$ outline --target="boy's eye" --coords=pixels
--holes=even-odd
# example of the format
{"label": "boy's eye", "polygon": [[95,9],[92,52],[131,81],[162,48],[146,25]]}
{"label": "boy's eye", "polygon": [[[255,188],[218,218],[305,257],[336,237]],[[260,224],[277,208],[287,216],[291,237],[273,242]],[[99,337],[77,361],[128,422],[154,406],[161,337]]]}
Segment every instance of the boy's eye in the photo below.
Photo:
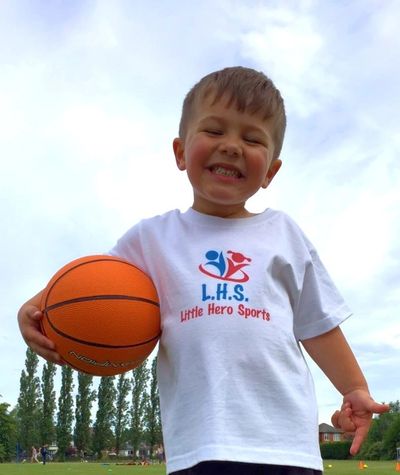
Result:
{"label": "boy's eye", "polygon": [[209,134],[212,135],[221,135],[224,133],[221,130],[217,129],[205,129],[204,131]]}
{"label": "boy's eye", "polygon": [[254,144],[262,144],[262,141],[260,139],[252,137],[245,137],[244,140],[249,143]]}

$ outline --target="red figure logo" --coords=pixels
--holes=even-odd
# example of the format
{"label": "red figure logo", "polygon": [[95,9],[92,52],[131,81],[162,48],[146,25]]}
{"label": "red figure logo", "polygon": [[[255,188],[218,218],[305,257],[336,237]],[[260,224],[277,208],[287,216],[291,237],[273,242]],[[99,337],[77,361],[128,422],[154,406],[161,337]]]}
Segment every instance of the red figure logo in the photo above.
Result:
{"label": "red figure logo", "polygon": [[199,265],[199,270],[207,276],[221,280],[241,283],[249,281],[249,275],[241,269],[248,266],[251,259],[239,252],[227,251],[227,256],[224,256],[223,252],[219,252],[214,250],[208,250],[205,255],[207,262],[204,264]]}

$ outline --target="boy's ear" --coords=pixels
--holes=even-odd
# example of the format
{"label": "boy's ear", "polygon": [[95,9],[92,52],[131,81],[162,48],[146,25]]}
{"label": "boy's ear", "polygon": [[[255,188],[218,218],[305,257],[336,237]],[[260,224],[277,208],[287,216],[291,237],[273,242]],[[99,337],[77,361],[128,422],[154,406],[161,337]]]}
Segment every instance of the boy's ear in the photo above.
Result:
{"label": "boy's ear", "polygon": [[278,172],[281,167],[282,163],[283,162],[279,159],[274,159],[271,164],[269,168],[261,188],[267,188],[270,183],[275,176]]}
{"label": "boy's ear", "polygon": [[178,169],[182,171],[186,169],[186,166],[184,154],[184,144],[183,140],[179,138],[175,138],[173,141],[173,148]]}

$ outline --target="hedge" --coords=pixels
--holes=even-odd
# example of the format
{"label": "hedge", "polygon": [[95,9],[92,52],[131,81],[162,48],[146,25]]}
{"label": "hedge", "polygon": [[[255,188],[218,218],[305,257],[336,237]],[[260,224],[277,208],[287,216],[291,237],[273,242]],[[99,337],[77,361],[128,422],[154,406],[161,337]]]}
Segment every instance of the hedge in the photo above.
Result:
{"label": "hedge", "polygon": [[320,444],[321,454],[323,459],[327,459],[342,460],[349,459],[350,455],[349,451],[351,446],[351,441],[342,441],[338,442],[329,442]]}

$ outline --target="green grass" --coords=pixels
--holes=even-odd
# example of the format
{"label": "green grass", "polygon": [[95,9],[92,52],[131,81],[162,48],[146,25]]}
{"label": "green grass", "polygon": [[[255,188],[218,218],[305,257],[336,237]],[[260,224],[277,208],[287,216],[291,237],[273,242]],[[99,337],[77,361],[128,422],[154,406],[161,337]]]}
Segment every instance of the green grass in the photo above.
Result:
{"label": "green grass", "polygon": [[[25,463],[26,464],[0,464],[0,475],[31,475],[47,473],[49,475],[88,475],[92,474],[101,475],[136,475],[140,474],[145,475],[166,475],[165,465],[139,466],[121,466],[114,463],[107,464],[95,463],[53,463],[51,462],[46,465]],[[364,462],[369,466],[363,470],[358,469],[358,461],[334,461],[324,461],[324,475],[396,475],[395,462]],[[327,465],[332,465],[331,469]]]}
{"label": "green grass", "polygon": [[[363,470],[359,470],[359,461],[354,460],[348,461],[331,460],[333,461],[324,460],[324,474],[329,475],[395,475],[399,473],[395,471],[396,462],[390,461],[386,462],[374,461],[367,461],[363,462],[368,466]],[[327,467],[332,464],[331,468]]]}
{"label": "green grass", "polygon": [[42,475],[46,473],[49,475],[88,475],[92,474],[101,475],[136,475],[140,474],[145,475],[166,475],[165,465],[136,466],[116,465],[116,463],[103,464],[101,463],[63,463],[49,462],[44,466],[41,464],[22,463],[16,464],[0,464],[0,475],[34,475],[38,474]]}

